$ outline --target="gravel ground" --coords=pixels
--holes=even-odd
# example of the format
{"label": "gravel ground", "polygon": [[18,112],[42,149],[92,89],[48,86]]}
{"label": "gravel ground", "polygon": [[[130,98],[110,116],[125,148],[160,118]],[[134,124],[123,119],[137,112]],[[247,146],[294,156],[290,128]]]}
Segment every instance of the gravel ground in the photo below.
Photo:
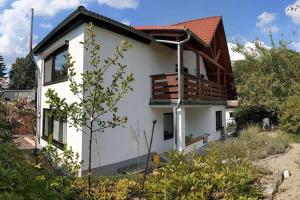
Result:
{"label": "gravel ground", "polygon": [[278,192],[275,196],[274,200],[300,200],[300,164],[299,166],[300,160],[300,143],[296,143],[291,145],[292,147],[287,153],[275,156],[272,156],[267,158],[260,161],[259,160],[259,165],[263,166],[271,170],[278,170],[282,171],[288,169],[291,174],[290,178],[284,180],[282,184],[279,188]]}

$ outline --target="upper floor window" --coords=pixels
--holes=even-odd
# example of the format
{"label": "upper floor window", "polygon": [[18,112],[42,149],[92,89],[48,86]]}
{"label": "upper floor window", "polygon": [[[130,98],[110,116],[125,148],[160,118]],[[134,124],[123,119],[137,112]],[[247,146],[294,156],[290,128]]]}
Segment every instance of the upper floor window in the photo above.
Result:
{"label": "upper floor window", "polygon": [[65,47],[58,50],[46,58],[44,64],[44,83],[46,84],[64,81],[68,80],[67,79],[68,72],[66,64],[67,59],[68,49],[69,48]]}

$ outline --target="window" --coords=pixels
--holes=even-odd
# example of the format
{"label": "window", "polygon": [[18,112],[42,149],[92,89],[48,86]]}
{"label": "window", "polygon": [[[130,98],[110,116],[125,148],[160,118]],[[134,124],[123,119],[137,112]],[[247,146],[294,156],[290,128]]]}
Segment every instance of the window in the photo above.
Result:
{"label": "window", "polygon": [[60,148],[63,148],[63,145],[66,144],[67,123],[66,117],[62,117],[58,118],[51,115],[50,114],[49,109],[44,109],[43,120],[43,133],[42,137],[46,140],[48,140],[48,138],[51,134],[53,138],[53,144]]}
{"label": "window", "polygon": [[173,138],[173,113],[164,113],[164,140],[166,140],[172,138]]}
{"label": "window", "polygon": [[46,84],[64,81],[68,78],[67,77],[68,71],[66,66],[66,62],[68,51],[67,47],[63,47],[52,54],[45,59],[44,66],[44,83]]}
{"label": "window", "polygon": [[234,117],[234,113],[233,112],[229,112],[229,117],[232,118]]}
{"label": "window", "polygon": [[216,111],[216,129],[217,131],[223,128],[222,125],[222,111]]}

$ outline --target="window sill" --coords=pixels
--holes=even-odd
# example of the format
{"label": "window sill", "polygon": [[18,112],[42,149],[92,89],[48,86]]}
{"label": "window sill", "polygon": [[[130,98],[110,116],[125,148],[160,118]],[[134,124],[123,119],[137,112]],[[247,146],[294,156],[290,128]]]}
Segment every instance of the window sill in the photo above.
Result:
{"label": "window sill", "polygon": [[43,84],[43,86],[47,86],[52,85],[59,83],[65,82],[69,80],[67,78],[62,80],[57,81],[49,82]]}
{"label": "window sill", "polygon": [[[53,146],[54,146],[61,150],[64,150],[64,144],[59,142],[55,140],[52,140],[52,142]],[[48,137],[46,136],[42,136],[41,138],[48,143]]]}

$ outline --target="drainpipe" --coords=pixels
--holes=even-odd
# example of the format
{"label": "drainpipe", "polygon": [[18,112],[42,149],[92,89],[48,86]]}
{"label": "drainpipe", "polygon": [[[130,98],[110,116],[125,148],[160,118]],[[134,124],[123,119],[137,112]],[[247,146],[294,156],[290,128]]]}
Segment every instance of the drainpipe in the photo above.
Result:
{"label": "drainpipe", "polygon": [[173,108],[174,118],[174,133],[175,137],[174,148],[176,150],[181,151],[181,150],[178,144],[177,125],[178,127],[177,120],[178,116],[177,115],[177,111],[181,105],[182,98],[182,94],[181,89],[182,91],[181,85],[182,87],[181,81],[182,83],[181,76],[181,67],[182,69],[181,62],[181,50],[182,46],[181,45],[189,41],[191,37],[191,32],[186,30],[185,30],[187,34],[187,38],[183,40],[178,42],[174,41],[166,40],[156,40],[156,42],[162,43],[173,44],[177,45],[177,58],[178,62],[177,66],[178,80],[178,96],[177,105]]}

